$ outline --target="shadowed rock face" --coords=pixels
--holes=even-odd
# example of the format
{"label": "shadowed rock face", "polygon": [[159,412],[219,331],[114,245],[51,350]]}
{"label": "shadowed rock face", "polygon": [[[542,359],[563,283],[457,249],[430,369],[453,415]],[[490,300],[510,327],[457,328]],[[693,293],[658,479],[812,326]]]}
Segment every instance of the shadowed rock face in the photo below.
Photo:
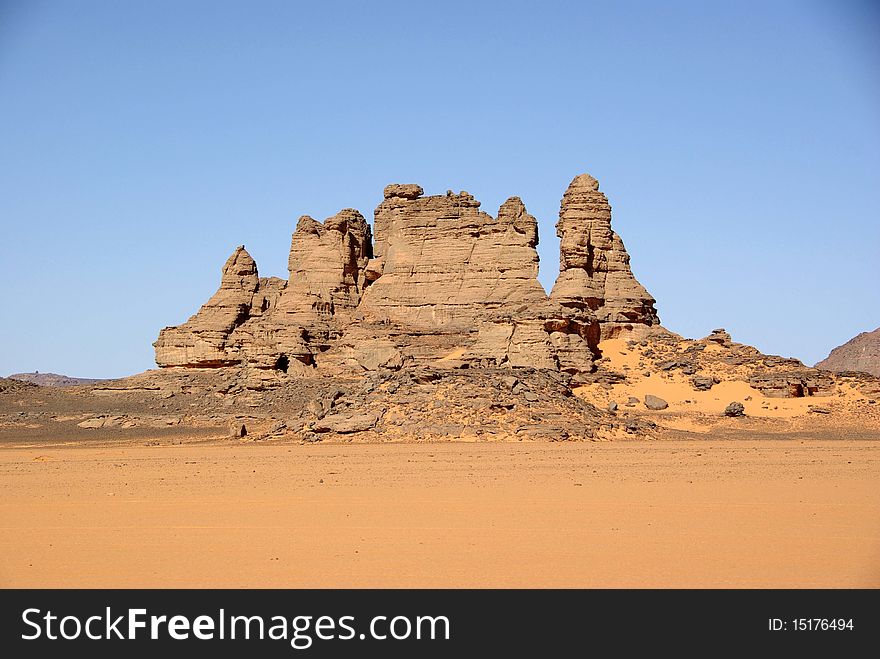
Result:
{"label": "shadowed rock face", "polygon": [[629,266],[630,258],[621,239],[611,228],[611,208],[596,179],[586,173],[574,178],[562,199],[557,230],[560,241],[560,273],[551,293],[551,299],[567,307],[594,310],[600,324],[603,338],[610,338],[623,331],[640,326],[659,325],[659,319],[654,308],[655,301],[633,275]]}
{"label": "shadowed rock face", "polygon": [[164,329],[154,345],[159,366],[217,367],[237,364],[296,372],[321,366],[331,372],[401,368],[409,363],[453,368],[472,366],[523,366],[583,373],[592,371],[600,338],[640,324],[658,323],[652,299],[632,276],[621,240],[610,230],[610,207],[592,176],[576,177],[563,199],[558,231],[562,241],[562,271],[549,299],[538,281],[537,222],[517,196],[504,201],[495,217],[480,210],[480,202],[466,192],[427,196],[417,184],[389,184],[374,217],[375,242],[369,225],[358,211],[348,208],[321,223],[308,216],[301,217],[291,240],[288,280],[259,278],[255,264],[243,247],[237,248],[224,267],[219,291],[185,324]]}

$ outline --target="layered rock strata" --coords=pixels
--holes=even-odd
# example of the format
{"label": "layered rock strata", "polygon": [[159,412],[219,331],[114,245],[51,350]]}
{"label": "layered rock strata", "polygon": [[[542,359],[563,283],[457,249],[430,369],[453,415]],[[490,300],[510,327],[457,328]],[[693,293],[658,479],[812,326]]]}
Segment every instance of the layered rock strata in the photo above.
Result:
{"label": "layered rock strata", "polygon": [[611,229],[611,208],[605,195],[599,189],[598,181],[586,173],[573,179],[562,199],[556,233],[560,239],[560,273],[550,295],[551,299],[567,307],[592,310],[600,323],[603,338],[612,338],[623,331],[660,324],[654,299],[632,274],[629,256],[620,237]]}
{"label": "layered rock strata", "polygon": [[243,246],[238,246],[222,268],[220,288],[187,322],[179,326],[163,329],[154,345],[156,352],[156,360],[159,366],[229,366],[240,362],[240,348],[231,339],[233,332],[249,318],[253,301],[260,287],[260,280],[255,262]]}
{"label": "layered rock strata", "polygon": [[259,278],[255,262],[242,246],[236,249],[223,268],[220,289],[191,319],[182,325],[163,329],[154,345],[158,366],[215,367],[246,363],[254,367],[298,370],[314,364],[316,355],[330,347],[359,304],[365,282],[364,269],[372,254],[371,231],[363,216],[353,209],[346,209],[321,223],[307,216],[302,216],[292,237],[289,261],[289,279]]}
{"label": "layered rock strata", "polygon": [[391,185],[385,188],[385,198],[375,211],[375,258],[368,266],[368,277],[374,281],[366,292],[361,309],[366,316],[419,329],[470,330],[489,312],[500,308],[538,304],[547,298],[538,280],[537,223],[518,197],[507,199],[495,217],[479,210],[480,202],[467,192],[423,197],[421,187],[411,185]]}

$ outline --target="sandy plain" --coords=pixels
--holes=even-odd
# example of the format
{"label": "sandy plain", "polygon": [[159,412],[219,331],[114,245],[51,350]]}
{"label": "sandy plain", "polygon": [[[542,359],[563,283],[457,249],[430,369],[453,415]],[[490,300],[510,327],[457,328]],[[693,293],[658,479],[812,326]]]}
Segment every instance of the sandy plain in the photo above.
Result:
{"label": "sandy plain", "polygon": [[193,440],[147,447],[142,442],[6,445],[0,451],[0,587],[880,587],[880,444],[875,435],[827,440],[801,433],[785,439],[719,433],[714,436],[592,443],[250,444]]}

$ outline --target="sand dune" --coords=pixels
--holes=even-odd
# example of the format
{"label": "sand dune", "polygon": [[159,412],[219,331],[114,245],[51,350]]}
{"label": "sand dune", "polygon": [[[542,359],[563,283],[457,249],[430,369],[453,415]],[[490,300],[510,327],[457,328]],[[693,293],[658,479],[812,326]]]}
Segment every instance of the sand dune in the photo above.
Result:
{"label": "sand dune", "polygon": [[[708,433],[713,424],[708,422],[713,418],[716,422],[728,404],[735,401],[743,404],[747,416],[759,419],[794,419],[810,416],[811,408],[832,406],[837,411],[846,412],[846,417],[836,415],[833,420],[834,425],[846,424],[867,425],[876,430],[880,427],[875,413],[868,419],[856,419],[852,413],[853,409],[866,410],[869,397],[849,384],[839,383],[833,396],[785,398],[767,396],[744,380],[732,379],[731,372],[718,372],[720,382],[707,391],[698,391],[691,385],[689,377],[679,371],[661,372],[639,368],[643,355],[643,350],[624,339],[608,339],[598,345],[607,361],[606,369],[626,373],[626,382],[608,387],[585,386],[577,389],[575,394],[601,407],[605,407],[613,400],[624,408],[630,397],[638,398],[640,402],[632,405],[632,411],[648,415],[662,427]],[[641,403],[647,394],[660,397],[669,404],[668,409],[648,412]],[[814,415],[806,424],[797,422],[792,428],[813,425],[817,422]],[[720,346],[710,344],[706,349],[708,353],[724,351]],[[714,374],[710,368],[705,373]]]}

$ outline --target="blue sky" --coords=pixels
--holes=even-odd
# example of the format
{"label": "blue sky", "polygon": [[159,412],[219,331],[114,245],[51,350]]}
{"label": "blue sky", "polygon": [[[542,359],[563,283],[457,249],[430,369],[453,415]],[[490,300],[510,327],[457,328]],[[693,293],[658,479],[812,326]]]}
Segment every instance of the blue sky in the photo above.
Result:
{"label": "blue sky", "polygon": [[301,213],[322,219],[345,207],[356,207],[370,219],[387,182],[418,182],[430,193],[467,189],[493,214],[508,195],[519,195],[540,223],[541,282],[549,289],[559,268],[555,224],[560,198],[571,178],[585,170],[598,178],[614,209],[614,225],[629,249],[635,274],[657,299],[664,326],[696,338],[719,326],[764,351],[814,362],[857,333],[880,325],[877,285],[880,274],[880,18],[876,3],[851,1],[687,2],[237,2],[0,0],[0,220],[3,232],[0,374],[38,369],[80,376],[122,376],[154,366],[151,343],[162,326],[183,322],[218,287],[220,267],[236,245],[245,243],[264,275],[285,276],[290,234]]}

